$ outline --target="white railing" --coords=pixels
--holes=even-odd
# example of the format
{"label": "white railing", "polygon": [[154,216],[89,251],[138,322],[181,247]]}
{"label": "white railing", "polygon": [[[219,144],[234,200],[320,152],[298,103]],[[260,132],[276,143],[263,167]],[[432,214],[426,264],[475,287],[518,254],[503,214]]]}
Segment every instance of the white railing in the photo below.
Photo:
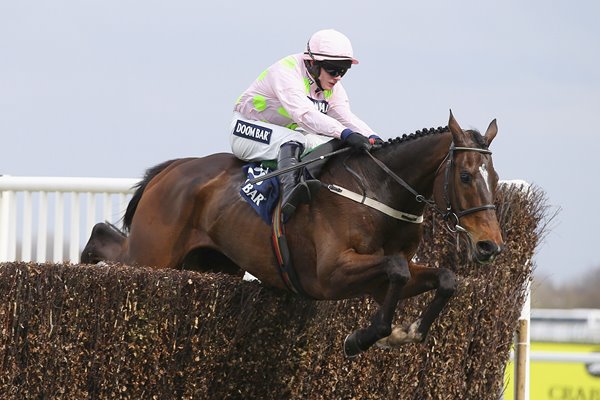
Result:
{"label": "white railing", "polygon": [[[83,246],[87,240],[95,223],[105,221],[116,223],[121,218],[132,193],[132,187],[139,179],[119,178],[32,177],[0,176],[0,262],[9,261],[66,262],[77,263]],[[49,244],[52,248],[50,257]]]}

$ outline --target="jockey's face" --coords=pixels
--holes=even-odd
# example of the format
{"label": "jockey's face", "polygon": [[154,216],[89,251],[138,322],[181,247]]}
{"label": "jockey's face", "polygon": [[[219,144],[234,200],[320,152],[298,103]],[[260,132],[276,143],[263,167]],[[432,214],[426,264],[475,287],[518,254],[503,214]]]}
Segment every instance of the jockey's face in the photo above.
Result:
{"label": "jockey's face", "polygon": [[319,81],[323,90],[332,90],[336,83],[342,79],[342,76],[333,76],[326,71],[325,68],[320,68]]}

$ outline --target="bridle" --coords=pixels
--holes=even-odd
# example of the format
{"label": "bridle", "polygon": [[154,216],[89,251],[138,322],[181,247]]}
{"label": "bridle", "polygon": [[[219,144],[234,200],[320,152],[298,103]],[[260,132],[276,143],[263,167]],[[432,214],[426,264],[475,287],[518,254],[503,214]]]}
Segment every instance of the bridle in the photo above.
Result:
{"label": "bridle", "polygon": [[443,195],[446,202],[446,212],[442,214],[447,223],[448,228],[453,231],[451,223],[454,223],[454,231],[458,231],[467,232],[460,224],[459,221],[461,217],[477,212],[496,208],[496,206],[492,204],[487,204],[458,211],[452,211],[451,201],[449,196],[450,190],[449,188],[451,171],[454,166],[454,153],[457,151],[474,151],[483,154],[491,155],[493,153],[490,150],[486,149],[466,147],[455,147],[452,143],[451,145],[445,162],[446,166],[444,181],[444,188]]}
{"label": "bridle", "polygon": [[365,151],[371,159],[385,172],[393,179],[407,190],[414,195],[417,202],[421,202],[431,207],[441,215],[450,231],[455,232],[469,233],[465,228],[460,225],[460,217],[478,212],[497,208],[494,204],[486,204],[479,206],[469,208],[465,210],[453,210],[450,198],[450,178],[451,172],[454,167],[454,156],[456,151],[472,151],[488,155],[492,154],[491,150],[471,147],[456,147],[451,143],[448,153],[436,171],[436,175],[440,168],[445,165],[443,197],[446,203],[446,209],[442,210],[433,200],[426,198],[420,194],[401,178],[390,169],[381,161],[376,158],[368,151]]}

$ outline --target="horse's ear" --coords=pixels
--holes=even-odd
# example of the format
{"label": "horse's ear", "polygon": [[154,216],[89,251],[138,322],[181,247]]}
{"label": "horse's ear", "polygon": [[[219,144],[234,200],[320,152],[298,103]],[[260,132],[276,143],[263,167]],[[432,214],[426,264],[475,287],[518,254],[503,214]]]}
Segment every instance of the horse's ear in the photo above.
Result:
{"label": "horse's ear", "polygon": [[448,125],[450,131],[451,131],[455,145],[461,146],[463,141],[463,133],[462,129],[457,122],[454,117],[451,110],[450,111],[450,115]]}
{"label": "horse's ear", "polygon": [[488,127],[484,136],[485,141],[487,146],[489,146],[495,137],[497,133],[498,130],[496,120],[495,118],[490,124]]}

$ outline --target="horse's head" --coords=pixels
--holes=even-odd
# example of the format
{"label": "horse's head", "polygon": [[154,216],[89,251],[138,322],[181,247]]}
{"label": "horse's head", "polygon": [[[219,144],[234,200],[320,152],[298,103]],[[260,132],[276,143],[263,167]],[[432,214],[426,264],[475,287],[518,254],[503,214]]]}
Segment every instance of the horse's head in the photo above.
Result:
{"label": "horse's head", "polygon": [[495,210],[494,202],[498,181],[498,176],[493,166],[491,154],[488,148],[497,133],[496,119],[492,121],[483,136],[479,132],[471,130],[463,131],[450,112],[449,126],[453,139],[446,162],[438,171],[434,188],[434,198],[439,207],[448,212],[448,223],[450,228],[465,233],[468,238],[472,257],[477,261],[483,263],[492,261],[496,255],[500,253],[503,245],[502,236]]}

